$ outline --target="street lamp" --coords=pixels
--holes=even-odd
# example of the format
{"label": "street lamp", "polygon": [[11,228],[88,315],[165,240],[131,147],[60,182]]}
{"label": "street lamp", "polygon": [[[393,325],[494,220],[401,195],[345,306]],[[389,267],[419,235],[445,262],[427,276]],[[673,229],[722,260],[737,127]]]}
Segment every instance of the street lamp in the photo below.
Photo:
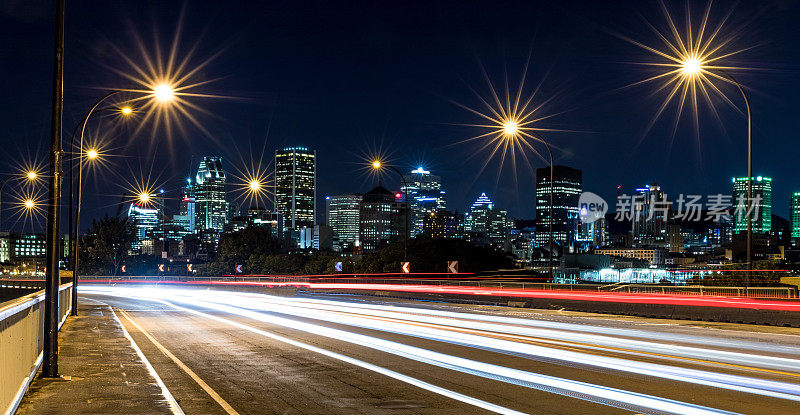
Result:
{"label": "street lamp", "polygon": [[403,185],[403,190],[405,209],[405,221],[404,244],[404,261],[407,260],[407,250],[409,235],[409,215],[408,192],[408,186],[405,178],[403,174],[394,166],[382,163],[381,161],[376,159],[371,163],[373,170],[374,168],[377,172],[383,168],[388,168],[392,170],[397,173],[400,177],[402,181]]}
{"label": "street lamp", "polygon": [[[104,95],[92,106],[83,119],[76,127],[71,137],[71,149],[75,149],[76,132],[80,129],[78,149],[81,151],[78,166],[77,201],[74,216],[74,229],[72,225],[73,217],[73,200],[72,195],[73,175],[73,161],[74,157],[70,159],[70,234],[72,238],[72,265],[73,279],[71,315],[77,316],[78,310],[78,301],[77,292],[79,273],[79,259],[78,261],[80,226],[80,215],[82,196],[82,177],[84,157],[91,161],[97,159],[100,153],[95,149],[91,149],[84,154],[84,136],[86,125],[90,117],[99,106],[109,98],[123,92],[132,92],[129,90],[114,90]],[[175,96],[175,89],[168,84],[160,84],[147,91],[136,91],[145,94],[164,104],[174,101]],[[124,116],[130,116],[134,113],[131,106],[126,105],[118,110]]]}
{"label": "street lamp", "polygon": [[[33,182],[38,178],[38,173],[33,170],[29,170],[24,176],[12,175],[5,178],[0,184],[0,214],[2,211],[2,192],[5,186],[9,181],[14,180],[24,179]],[[0,215],[0,229],[2,229],[2,219]]]}
{"label": "street lamp", "polygon": [[709,2],[701,21],[694,28],[688,14],[686,18],[687,24],[686,30],[679,30],[663,4],[662,8],[670,30],[663,33],[650,24],[652,29],[663,44],[661,49],[644,44],[630,39],[626,40],[656,55],[660,61],[643,63],[658,69],[658,74],[635,83],[640,84],[656,81],[661,82],[658,91],[664,90],[669,92],[657,112],[656,118],[660,116],[671,100],[678,100],[679,115],[687,101],[693,106],[695,125],[698,121],[698,97],[702,97],[716,115],[714,98],[719,98],[733,108],[738,109],[718,85],[720,81],[736,87],[743,99],[746,108],[747,126],[747,234],[746,244],[747,270],[752,269],[752,220],[751,216],[752,200],[752,121],[749,97],[742,86],[729,71],[747,69],[742,67],[726,66],[720,62],[747,49],[733,49],[733,36],[725,37],[722,30],[727,18],[724,19],[712,29],[708,22],[711,6]]}

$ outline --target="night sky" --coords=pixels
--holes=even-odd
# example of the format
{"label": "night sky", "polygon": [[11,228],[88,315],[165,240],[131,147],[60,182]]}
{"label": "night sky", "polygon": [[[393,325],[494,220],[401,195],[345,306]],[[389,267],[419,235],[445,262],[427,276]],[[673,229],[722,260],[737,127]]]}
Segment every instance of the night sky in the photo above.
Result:
{"label": "night sky", "polygon": [[[125,87],[129,83],[111,69],[130,70],[112,45],[139,62],[139,42],[154,57],[157,44],[165,55],[182,15],[180,58],[196,45],[192,66],[216,55],[192,80],[215,80],[192,91],[229,97],[190,99],[205,111],[192,111],[209,135],[185,121],[185,131],[144,128],[137,136],[130,125],[108,134],[115,157],[105,170],[88,172],[83,221],[115,211],[125,177],[130,181],[148,171],[172,195],[188,172],[191,158],[221,153],[229,171],[258,159],[263,150],[265,163],[270,163],[275,147],[304,146],[317,150],[319,195],[368,191],[376,182],[361,168],[367,155],[381,150],[401,171],[421,164],[442,178],[448,194],[448,208],[463,211],[483,191],[516,218],[534,218],[534,177],[524,164],[498,172],[499,161],[496,157],[478,174],[490,152],[479,152],[480,142],[458,143],[487,130],[458,124],[481,123],[479,118],[450,101],[481,109],[480,101],[469,88],[489,97],[482,66],[496,86],[518,86],[522,70],[530,55],[525,95],[541,82],[541,98],[554,97],[542,110],[555,115],[545,126],[570,131],[546,133],[556,149],[557,162],[583,170],[584,189],[600,194],[613,204],[618,184],[628,191],[650,182],[659,182],[669,195],[731,193],[731,176],[746,174],[745,118],[718,99],[721,126],[701,102],[698,142],[689,113],[684,113],[673,138],[672,127],[677,108],[672,104],[646,135],[646,130],[665,94],[653,94],[657,84],[625,88],[653,72],[635,63],[654,60],[650,53],[616,36],[615,32],[655,46],[659,42],[644,20],[664,29],[664,18],[656,1],[519,1],[404,1],[340,2],[326,1],[178,2],[141,0],[136,2],[72,1],[67,2],[64,125],[65,142],[82,113],[108,88]],[[790,192],[800,191],[798,132],[800,128],[800,1],[714,2],[710,21],[713,25],[734,6],[726,32],[739,31],[733,49],[754,47],[734,56],[730,62],[755,69],[735,73],[751,95],[754,125],[754,175],[773,176],[773,213],[787,216]],[[8,0],[0,4],[1,145],[5,156],[3,172],[36,157],[44,163],[49,142],[54,1]],[[684,23],[686,2],[665,3],[679,24]],[[110,121],[99,117],[88,128],[102,133]],[[706,2],[689,3],[694,18],[702,14]],[[386,176],[383,183],[392,189],[400,187],[396,177]],[[545,160],[531,156],[532,168],[545,167]],[[8,212],[2,217],[6,228],[16,224]],[[733,102],[741,106],[741,97],[726,88]]]}

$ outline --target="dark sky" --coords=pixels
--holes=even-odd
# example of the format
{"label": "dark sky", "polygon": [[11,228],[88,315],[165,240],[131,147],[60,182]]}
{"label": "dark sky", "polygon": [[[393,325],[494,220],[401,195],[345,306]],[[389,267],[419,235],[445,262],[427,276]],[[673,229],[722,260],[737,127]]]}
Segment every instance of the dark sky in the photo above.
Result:
{"label": "dark sky", "polygon": [[[157,45],[165,55],[183,15],[179,58],[197,46],[191,62],[195,66],[220,51],[192,80],[216,80],[194,91],[236,98],[191,98],[204,112],[192,111],[211,137],[184,121],[185,131],[143,130],[134,137],[131,126],[107,134],[113,142],[113,166],[88,175],[85,220],[114,210],[124,182],[150,170],[169,193],[180,185],[192,157],[221,153],[230,171],[264,152],[268,163],[276,146],[305,145],[318,151],[319,195],[366,191],[375,183],[361,168],[362,158],[371,151],[382,150],[401,170],[421,163],[444,179],[451,209],[463,210],[483,191],[518,218],[534,217],[533,176],[524,164],[498,172],[499,159],[492,159],[483,173],[478,174],[489,152],[478,152],[479,143],[458,143],[486,130],[456,125],[482,121],[450,100],[479,109],[481,104],[469,87],[488,97],[481,64],[498,87],[507,76],[513,89],[518,85],[527,57],[531,55],[525,94],[541,81],[541,97],[555,97],[542,110],[555,115],[545,126],[573,131],[549,133],[559,163],[582,169],[585,190],[596,192],[612,203],[618,184],[628,191],[655,180],[670,194],[731,193],[731,176],[746,174],[745,119],[719,100],[721,126],[701,104],[698,142],[689,113],[685,113],[673,137],[672,124],[677,108],[671,104],[649,132],[644,134],[665,94],[652,95],[656,85],[622,88],[646,77],[651,69],[633,63],[654,60],[649,53],[613,35],[614,31],[652,45],[659,42],[642,19],[664,29],[664,18],[656,1],[527,1],[513,2],[491,1],[326,1],[178,2],[141,0],[135,2],[71,1],[67,4],[65,86],[65,141],[82,113],[108,88],[126,87],[127,81],[110,69],[131,70],[111,45],[141,65],[140,44],[154,57]],[[757,69],[735,72],[751,95],[754,124],[754,174],[774,177],[773,212],[786,217],[790,192],[799,191],[800,67],[800,3],[791,1],[729,2],[714,2],[710,22],[715,23],[733,7],[728,27],[740,30],[731,49],[754,47],[731,58],[735,64]],[[53,1],[6,1],[0,5],[0,76],[2,80],[0,144],[6,156],[5,171],[36,156],[45,162],[49,136]],[[681,25],[685,17],[686,2],[665,3]],[[105,133],[109,119],[96,118],[88,129]],[[689,8],[697,19],[707,3],[690,1]],[[724,90],[738,106],[742,99],[729,88]],[[546,166],[544,160],[531,156],[532,168]],[[399,185],[390,175],[383,180],[392,189]],[[3,218],[7,227],[14,224],[8,212]]]}

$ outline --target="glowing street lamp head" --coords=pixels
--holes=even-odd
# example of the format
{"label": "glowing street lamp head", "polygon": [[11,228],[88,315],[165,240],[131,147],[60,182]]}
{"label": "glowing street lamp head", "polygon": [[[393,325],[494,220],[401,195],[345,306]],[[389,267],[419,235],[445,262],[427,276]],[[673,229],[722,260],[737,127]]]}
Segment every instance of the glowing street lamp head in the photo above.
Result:
{"label": "glowing street lamp head", "polygon": [[512,119],[507,121],[503,124],[503,134],[507,137],[515,136],[519,131],[519,126],[517,122],[517,121]]}
{"label": "glowing street lamp head", "polygon": [[153,93],[157,101],[164,103],[168,102],[174,99],[175,95],[175,91],[168,83],[163,83],[158,85],[153,89]]}
{"label": "glowing street lamp head", "polygon": [[143,192],[138,195],[138,199],[141,203],[146,204],[150,202],[151,198],[150,194],[145,192]]}
{"label": "glowing street lamp head", "polygon": [[120,109],[120,112],[124,115],[131,115],[133,111],[131,107],[129,106],[125,106]]}
{"label": "glowing street lamp head", "polygon": [[380,169],[382,167],[382,163],[378,160],[376,160],[372,162],[372,167],[375,169]]}
{"label": "glowing street lamp head", "polygon": [[35,206],[35,202],[31,199],[26,199],[24,202],[24,207],[29,210],[34,208]]}
{"label": "glowing street lamp head", "polygon": [[681,70],[684,75],[689,76],[695,76],[701,71],[702,63],[699,59],[695,58],[686,58],[681,64]]}
{"label": "glowing street lamp head", "polygon": [[87,151],[86,155],[88,159],[93,160],[97,158],[99,156],[98,151],[94,149],[91,149]]}
{"label": "glowing street lamp head", "polygon": [[35,180],[38,176],[38,175],[35,171],[31,170],[32,171],[28,171],[26,175],[27,179],[31,180]]}
{"label": "glowing street lamp head", "polygon": [[262,185],[260,184],[262,183],[257,180],[253,180],[249,182],[249,189],[254,192],[258,191],[260,190]]}

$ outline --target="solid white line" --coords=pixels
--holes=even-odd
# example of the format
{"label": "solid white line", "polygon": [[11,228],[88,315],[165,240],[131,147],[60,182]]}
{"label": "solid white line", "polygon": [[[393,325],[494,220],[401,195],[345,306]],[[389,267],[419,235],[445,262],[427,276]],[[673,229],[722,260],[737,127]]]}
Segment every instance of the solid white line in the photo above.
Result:
{"label": "solid white line", "polygon": [[183,411],[149,361],[145,356],[134,340],[130,335],[112,308],[110,308],[115,319],[121,327],[125,337],[130,341],[132,347],[145,365],[160,388],[162,393],[168,404],[173,414],[178,415],[185,415]]}
{"label": "solid white line", "polygon": [[475,406],[497,413],[509,415],[524,415],[524,413],[494,404],[466,395],[461,394],[385,368],[347,356],[278,335],[230,320],[172,304],[166,301],[150,300],[151,301],[159,301],[176,309],[214,320],[276,340],[317,353],[355,365],[387,376],[438,394]]}
{"label": "solid white line", "polygon": [[214,390],[194,372],[158,341],[149,333],[136,323],[125,310],[119,309],[120,313],[155,346],[166,356],[170,358],[173,362],[192,378],[204,391],[230,415],[239,415],[237,411]]}

